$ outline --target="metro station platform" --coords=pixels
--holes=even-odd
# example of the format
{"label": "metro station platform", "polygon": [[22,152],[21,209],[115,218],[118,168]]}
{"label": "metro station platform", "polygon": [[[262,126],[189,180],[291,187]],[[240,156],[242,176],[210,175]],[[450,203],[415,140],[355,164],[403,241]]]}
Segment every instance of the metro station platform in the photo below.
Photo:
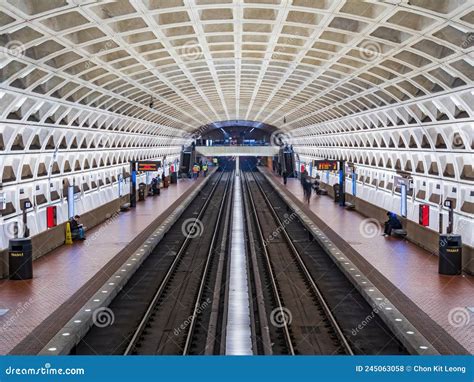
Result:
{"label": "metro station platform", "polygon": [[144,201],[138,202],[136,208],[117,214],[87,232],[87,239],[82,242],[75,242],[72,246],[64,245],[33,262],[34,279],[21,281],[0,280],[0,310],[9,310],[0,317],[0,354],[36,354],[69,319],[121,265],[124,261],[167,216],[204,180],[201,176],[198,180],[180,179],[177,184],[170,184],[168,188],[162,188],[160,196],[149,197]]}
{"label": "metro station platform", "polygon": [[406,240],[399,238],[382,236],[382,224],[377,235],[363,235],[363,228],[368,219],[358,212],[341,207],[328,196],[312,196],[309,205],[303,202],[303,190],[299,179],[289,178],[285,187],[282,179],[265,166],[259,169],[273,179],[283,193],[287,194],[344,253],[364,274],[366,278],[385,294],[399,311],[443,354],[474,354],[474,315],[466,308],[474,306],[474,277],[469,275],[455,276],[446,276],[438,274],[438,256],[425,250]]}

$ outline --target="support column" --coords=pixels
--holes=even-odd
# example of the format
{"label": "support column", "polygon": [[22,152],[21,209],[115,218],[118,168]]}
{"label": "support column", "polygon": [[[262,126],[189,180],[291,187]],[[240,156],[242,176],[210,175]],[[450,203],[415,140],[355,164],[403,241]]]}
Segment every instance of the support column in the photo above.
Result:
{"label": "support column", "polygon": [[345,206],[345,162],[346,161],[342,160],[339,163],[339,168],[340,166],[339,173],[340,195],[339,200],[339,205],[341,206]]}
{"label": "support column", "polygon": [[131,208],[136,207],[136,194],[137,190],[136,185],[136,161],[131,161],[130,164],[131,183],[130,190],[130,204]]}
{"label": "support column", "polygon": [[448,219],[447,234],[451,234],[453,233],[454,219],[454,214],[453,210],[452,203],[453,202],[449,201],[448,206],[449,209],[448,214]]}
{"label": "support column", "polygon": [[400,201],[401,199],[400,214],[403,217],[407,217],[407,185],[404,183],[403,182],[400,186],[400,190],[401,196]]}
{"label": "support column", "polygon": [[69,185],[68,188],[68,195],[67,199],[68,209],[68,218],[71,218],[75,216],[74,211],[74,185]]}
{"label": "support column", "polygon": [[235,172],[236,170],[236,176],[239,176],[240,174],[240,167],[239,158],[241,157],[237,156],[236,157],[236,167]]}

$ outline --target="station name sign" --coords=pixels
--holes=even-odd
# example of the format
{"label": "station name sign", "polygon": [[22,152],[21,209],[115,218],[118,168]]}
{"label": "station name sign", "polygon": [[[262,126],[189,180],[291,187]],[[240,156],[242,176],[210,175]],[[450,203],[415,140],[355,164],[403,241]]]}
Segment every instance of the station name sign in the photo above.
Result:
{"label": "station name sign", "polygon": [[158,171],[158,169],[161,165],[161,162],[159,161],[140,161],[138,162],[137,163],[137,171],[143,171],[141,172],[152,171]]}
{"label": "station name sign", "polygon": [[334,160],[314,160],[314,165],[317,170],[322,171],[337,171],[338,169],[338,161]]}
{"label": "station name sign", "polygon": [[396,176],[395,175],[394,180],[395,187],[401,187],[401,185],[405,185],[409,191],[412,188],[413,184],[412,179],[398,176]]}

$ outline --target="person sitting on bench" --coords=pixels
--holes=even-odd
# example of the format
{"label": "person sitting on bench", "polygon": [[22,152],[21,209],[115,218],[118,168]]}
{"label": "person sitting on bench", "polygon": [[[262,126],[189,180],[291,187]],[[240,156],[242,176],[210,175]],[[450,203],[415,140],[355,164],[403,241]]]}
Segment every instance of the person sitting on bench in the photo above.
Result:
{"label": "person sitting on bench", "polygon": [[70,219],[70,225],[72,237],[73,239],[84,240],[85,240],[85,233],[84,226],[79,222],[80,217],[78,214]]}
{"label": "person sitting on bench", "polygon": [[159,180],[158,176],[152,179],[151,187],[152,195],[160,195]]}
{"label": "person sitting on bench", "polygon": [[384,224],[384,232],[383,236],[391,236],[392,230],[397,229],[401,229],[403,228],[401,223],[396,214],[392,212],[387,212],[388,219]]}

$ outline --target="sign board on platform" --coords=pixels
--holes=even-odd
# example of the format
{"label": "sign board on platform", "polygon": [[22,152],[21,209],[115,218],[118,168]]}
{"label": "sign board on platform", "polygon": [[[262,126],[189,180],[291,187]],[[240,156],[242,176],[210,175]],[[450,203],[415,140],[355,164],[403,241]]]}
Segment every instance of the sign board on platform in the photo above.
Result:
{"label": "sign board on platform", "polygon": [[337,171],[338,169],[338,161],[334,160],[314,160],[314,165],[317,170],[322,171]]}
{"label": "sign board on platform", "polygon": [[394,179],[394,183],[395,187],[401,187],[402,183],[403,184],[407,187],[407,190],[410,190],[412,187],[412,181],[411,179],[397,176],[395,176]]}

